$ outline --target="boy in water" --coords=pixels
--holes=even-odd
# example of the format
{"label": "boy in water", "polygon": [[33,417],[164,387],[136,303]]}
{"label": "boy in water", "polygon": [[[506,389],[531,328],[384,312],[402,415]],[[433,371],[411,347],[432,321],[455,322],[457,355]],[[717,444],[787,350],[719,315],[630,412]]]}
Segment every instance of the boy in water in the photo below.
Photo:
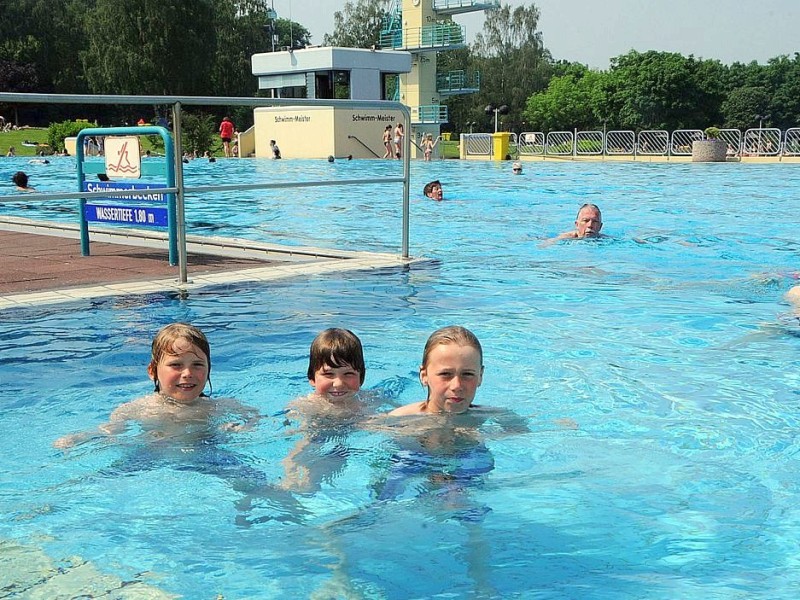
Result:
{"label": "boy in water", "polygon": [[[205,335],[196,327],[182,323],[173,323],[162,328],[154,338],[151,348],[151,360],[148,366],[148,375],[154,383],[154,393],[118,406],[111,414],[108,422],[101,425],[95,430],[65,436],[53,442],[55,447],[64,449],[98,437],[123,433],[131,421],[138,422],[147,436],[155,440],[174,437],[191,437],[208,434],[215,421],[220,421],[218,428],[224,431],[239,431],[251,428],[258,419],[258,412],[232,399],[215,401],[203,393],[210,376],[211,364],[209,343]],[[236,419],[232,422],[221,421],[232,416]]]}
{"label": "boy in water", "polygon": [[[304,435],[283,461],[285,472],[283,487],[297,491],[311,491],[317,488],[323,479],[329,479],[344,468],[347,453],[338,451],[348,429],[362,421],[372,408],[367,400],[360,392],[366,372],[361,341],[354,333],[346,329],[330,328],[319,333],[313,341],[310,348],[307,375],[309,383],[314,389],[314,393],[290,402],[286,418],[300,422],[297,431]],[[322,448],[329,440],[338,440],[335,450],[322,452]]]}

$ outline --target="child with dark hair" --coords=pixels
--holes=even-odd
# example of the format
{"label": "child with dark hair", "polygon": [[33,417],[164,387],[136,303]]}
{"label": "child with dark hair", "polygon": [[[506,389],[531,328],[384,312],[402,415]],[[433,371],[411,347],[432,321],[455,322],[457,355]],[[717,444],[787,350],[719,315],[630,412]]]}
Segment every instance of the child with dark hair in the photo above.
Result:
{"label": "child with dark hair", "polygon": [[333,478],[344,469],[348,452],[345,445],[347,433],[374,413],[376,395],[361,392],[366,370],[361,341],[351,330],[330,327],[316,336],[310,347],[307,377],[315,392],[290,402],[287,412],[287,420],[298,424],[296,431],[301,437],[283,461],[285,474],[282,486],[293,491],[310,492],[318,488],[322,481]]}
{"label": "child with dark hair", "polygon": [[18,191],[31,192],[35,191],[35,188],[28,186],[29,179],[28,175],[22,171],[18,171],[12,176],[11,180],[15,185]]}

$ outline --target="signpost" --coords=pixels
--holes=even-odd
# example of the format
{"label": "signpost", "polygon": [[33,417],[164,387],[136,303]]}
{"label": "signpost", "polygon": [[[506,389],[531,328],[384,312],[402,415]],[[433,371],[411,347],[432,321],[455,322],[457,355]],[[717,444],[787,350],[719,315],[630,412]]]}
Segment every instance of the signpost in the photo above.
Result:
{"label": "signpost", "polygon": [[[88,222],[94,222],[133,227],[168,228],[170,265],[178,265],[176,202],[175,193],[164,193],[158,190],[175,187],[174,148],[170,132],[163,127],[151,126],[83,129],[77,136],[77,175],[80,192],[108,192],[103,197],[81,198],[80,203],[80,225],[82,255],[90,255]],[[139,140],[138,136],[159,134],[164,142],[165,156],[147,159],[145,164],[141,163]],[[84,162],[84,139],[103,137],[105,152],[105,165]],[[128,179],[139,179],[144,174],[165,178],[164,183],[158,182],[143,183],[127,181],[86,181],[86,173],[99,173],[101,168],[110,176]],[[142,193],[129,193],[134,190]]]}

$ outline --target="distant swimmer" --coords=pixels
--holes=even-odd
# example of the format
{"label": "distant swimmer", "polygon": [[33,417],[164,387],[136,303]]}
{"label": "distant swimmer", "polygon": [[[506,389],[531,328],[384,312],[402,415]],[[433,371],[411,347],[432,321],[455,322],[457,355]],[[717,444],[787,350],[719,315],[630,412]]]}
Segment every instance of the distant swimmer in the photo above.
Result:
{"label": "distant swimmer", "polygon": [[570,239],[600,238],[606,236],[600,233],[603,225],[601,211],[595,204],[586,203],[581,206],[577,214],[575,222],[575,229],[561,234],[547,241],[546,243],[553,243],[559,240]]}
{"label": "distant swimmer", "polygon": [[435,180],[428,183],[424,186],[423,192],[425,196],[432,199],[436,201],[443,201],[443,189],[441,184],[439,180]]}
{"label": "distant swimmer", "polygon": [[29,177],[26,173],[22,171],[18,171],[13,175],[11,179],[16,186],[17,191],[32,192],[36,189],[28,185],[29,181]]}

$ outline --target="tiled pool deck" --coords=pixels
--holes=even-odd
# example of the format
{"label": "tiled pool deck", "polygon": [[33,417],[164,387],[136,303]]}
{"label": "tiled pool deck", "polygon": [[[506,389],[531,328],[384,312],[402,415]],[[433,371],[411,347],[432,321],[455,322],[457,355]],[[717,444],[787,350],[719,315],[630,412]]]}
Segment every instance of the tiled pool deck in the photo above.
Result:
{"label": "tiled pool deck", "polygon": [[67,302],[95,297],[195,290],[203,287],[242,282],[254,282],[345,271],[397,267],[410,263],[398,254],[343,252],[301,247],[282,247],[236,240],[208,239],[213,243],[187,243],[187,283],[180,283],[180,268],[169,265],[166,241],[129,239],[116,235],[105,236],[110,241],[97,241],[102,235],[92,235],[91,256],[82,256],[78,231],[73,228],[54,228],[49,225],[23,219],[3,219],[0,223],[0,310],[7,308]]}

